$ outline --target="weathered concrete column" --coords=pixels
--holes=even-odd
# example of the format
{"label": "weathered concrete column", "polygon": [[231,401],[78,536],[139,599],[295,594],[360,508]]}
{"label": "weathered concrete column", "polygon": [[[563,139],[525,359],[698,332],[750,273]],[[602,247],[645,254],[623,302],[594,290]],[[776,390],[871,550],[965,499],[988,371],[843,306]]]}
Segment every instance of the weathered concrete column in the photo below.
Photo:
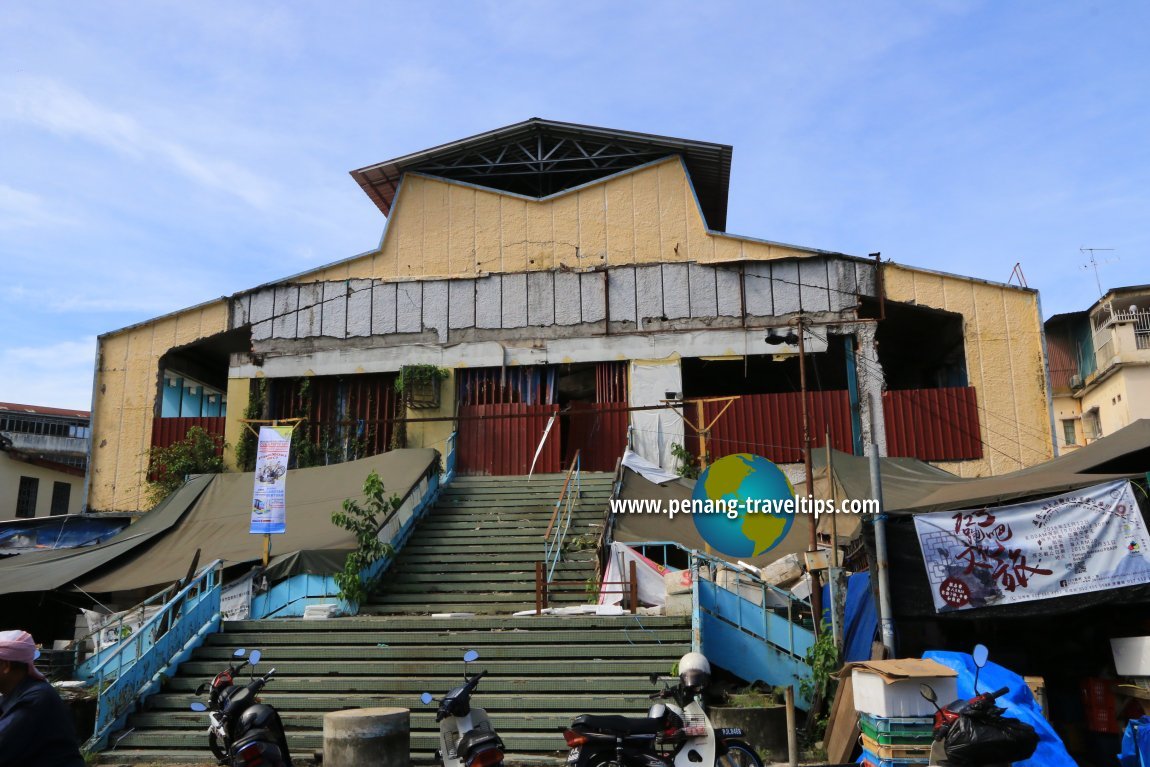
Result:
{"label": "weathered concrete column", "polygon": [[323,721],[323,767],[359,767],[363,765],[386,767],[407,767],[410,763],[410,713],[408,709],[398,708],[366,708],[338,711],[325,714]]}

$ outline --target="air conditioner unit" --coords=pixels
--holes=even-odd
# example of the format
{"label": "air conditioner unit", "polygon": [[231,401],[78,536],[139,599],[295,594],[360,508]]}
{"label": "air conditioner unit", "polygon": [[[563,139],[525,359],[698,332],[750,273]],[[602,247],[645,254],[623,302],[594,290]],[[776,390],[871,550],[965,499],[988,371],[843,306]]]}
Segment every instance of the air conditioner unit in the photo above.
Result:
{"label": "air conditioner unit", "polygon": [[1083,385],[1083,381],[1081,375],[1074,375],[1070,377],[1069,386],[1070,384],[1071,389],[1080,389]]}

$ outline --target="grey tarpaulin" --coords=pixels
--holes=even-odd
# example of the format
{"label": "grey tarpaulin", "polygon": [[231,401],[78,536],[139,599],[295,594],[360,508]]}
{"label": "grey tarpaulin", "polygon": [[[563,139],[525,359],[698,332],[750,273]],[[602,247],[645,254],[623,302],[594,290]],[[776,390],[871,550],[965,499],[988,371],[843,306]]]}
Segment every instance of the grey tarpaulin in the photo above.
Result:
{"label": "grey tarpaulin", "polygon": [[[317,566],[328,568],[334,560],[326,552],[344,552],[354,548],[354,536],[331,523],[331,516],[347,498],[362,499],[362,484],[372,469],[380,475],[388,494],[404,498],[436,462],[437,451],[428,448],[393,451],[347,463],[289,471],[287,481],[287,533],[271,536],[273,549],[272,565],[285,577]],[[195,549],[201,549],[201,564],[221,558],[226,566],[261,560],[264,536],[248,534],[253,483],[253,473],[218,474],[193,508],[168,534],[146,549],[117,561],[114,567],[79,582],[84,591],[101,593],[123,591],[170,583],[184,576]],[[299,556],[300,552],[325,552],[320,556]],[[338,559],[339,565],[323,572],[333,572],[342,566],[342,557]]]}
{"label": "grey tarpaulin", "polygon": [[[0,560],[0,594],[47,591],[71,584],[91,572],[130,552],[165,532],[179,521],[210,484],[213,476],[205,475],[194,478],[152,510],[145,514],[115,536],[102,543],[87,547],[26,553]],[[182,566],[187,569],[187,557]]]}

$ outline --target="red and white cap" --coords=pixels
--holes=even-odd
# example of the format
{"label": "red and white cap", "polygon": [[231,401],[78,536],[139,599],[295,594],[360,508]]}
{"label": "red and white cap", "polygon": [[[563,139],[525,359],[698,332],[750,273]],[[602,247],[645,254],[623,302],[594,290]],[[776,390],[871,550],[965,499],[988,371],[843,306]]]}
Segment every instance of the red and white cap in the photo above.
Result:
{"label": "red and white cap", "polygon": [[26,664],[32,677],[41,680],[45,679],[44,675],[35,667],[34,662],[40,654],[32,637],[28,632],[20,630],[12,630],[8,631],[0,631],[0,660]]}

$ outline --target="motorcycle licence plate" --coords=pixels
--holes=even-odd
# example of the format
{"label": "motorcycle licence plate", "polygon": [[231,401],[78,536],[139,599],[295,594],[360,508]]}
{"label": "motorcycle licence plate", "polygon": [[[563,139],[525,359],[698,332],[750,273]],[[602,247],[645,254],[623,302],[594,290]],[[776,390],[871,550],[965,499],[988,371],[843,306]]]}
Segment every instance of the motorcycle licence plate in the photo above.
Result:
{"label": "motorcycle licence plate", "polygon": [[723,738],[739,738],[744,736],[744,731],[740,728],[718,728],[717,731],[718,737]]}
{"label": "motorcycle licence plate", "polygon": [[574,747],[569,753],[567,759],[567,764],[574,764],[578,761],[580,753],[580,747]]}

